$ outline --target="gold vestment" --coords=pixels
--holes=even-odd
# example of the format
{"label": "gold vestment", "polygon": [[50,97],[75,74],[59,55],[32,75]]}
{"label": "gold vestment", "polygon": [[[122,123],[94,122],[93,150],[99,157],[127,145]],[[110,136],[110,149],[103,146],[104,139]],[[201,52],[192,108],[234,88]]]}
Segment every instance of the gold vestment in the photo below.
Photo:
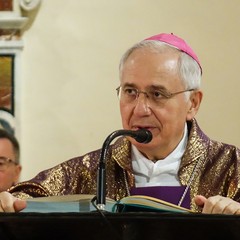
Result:
{"label": "gold vestment", "polygon": [[[240,150],[234,146],[215,141],[206,136],[199,127],[194,118],[188,125],[189,132],[187,148],[182,158],[178,174],[181,185],[190,185],[190,193],[191,199],[198,194],[205,196],[207,198],[211,196],[220,195],[231,198],[240,202]],[[75,194],[96,194],[96,188],[98,165],[101,149],[86,154],[82,156],[71,159],[52,168],[41,172],[31,180],[20,183],[14,186],[9,190],[13,195],[23,199],[30,197]],[[134,176],[131,163],[131,144],[125,137],[121,137],[115,143],[110,146],[106,159],[106,193],[107,197],[117,200],[128,195],[128,190],[134,186]],[[195,204],[193,200],[191,203],[191,209],[197,212],[201,210]]]}

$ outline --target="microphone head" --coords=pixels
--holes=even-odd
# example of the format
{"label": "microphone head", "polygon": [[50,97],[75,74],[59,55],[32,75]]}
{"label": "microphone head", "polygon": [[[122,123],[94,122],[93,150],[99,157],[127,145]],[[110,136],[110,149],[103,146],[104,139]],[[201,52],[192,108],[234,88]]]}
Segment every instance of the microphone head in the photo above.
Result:
{"label": "microphone head", "polygon": [[145,129],[141,129],[137,130],[134,138],[137,142],[142,143],[149,143],[152,139],[152,134],[149,130]]}

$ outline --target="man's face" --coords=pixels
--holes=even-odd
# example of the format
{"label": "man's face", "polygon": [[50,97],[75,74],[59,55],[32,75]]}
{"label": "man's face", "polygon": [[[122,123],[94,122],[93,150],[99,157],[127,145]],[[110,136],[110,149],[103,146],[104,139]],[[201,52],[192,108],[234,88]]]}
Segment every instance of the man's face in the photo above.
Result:
{"label": "man's face", "polygon": [[[0,168],[0,191],[5,191],[18,181],[21,170],[21,166],[20,165],[16,165],[13,163],[7,163],[5,170],[1,170]],[[4,157],[9,158],[15,161],[15,156],[12,144],[9,140],[4,138],[0,138],[0,157]]]}
{"label": "man's face", "polygon": [[[185,121],[189,118],[188,113],[191,106],[191,101],[187,99],[183,92],[174,96],[159,103],[155,104],[144,94],[140,94],[138,98],[133,103],[127,103],[121,100],[120,101],[120,107],[123,129],[136,130],[141,128],[145,128],[151,131],[153,138],[151,142],[147,144],[141,144],[130,138],[130,141],[144,154],[150,159],[160,159],[164,158],[173,151],[183,136]],[[174,51],[169,51],[166,53],[154,53],[150,52],[145,49],[138,49],[131,54],[125,63],[123,67],[120,83],[123,88],[127,86],[133,87],[144,92],[154,89],[163,89],[171,93],[186,90],[178,74],[178,63],[179,53]]]}

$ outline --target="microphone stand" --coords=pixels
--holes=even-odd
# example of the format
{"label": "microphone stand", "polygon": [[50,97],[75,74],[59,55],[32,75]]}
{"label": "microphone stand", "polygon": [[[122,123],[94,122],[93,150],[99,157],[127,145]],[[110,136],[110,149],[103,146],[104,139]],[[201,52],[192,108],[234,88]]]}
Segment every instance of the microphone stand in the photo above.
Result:
{"label": "microphone stand", "polygon": [[134,138],[137,141],[141,143],[147,143],[151,141],[152,140],[152,136],[151,132],[145,129],[141,129],[136,131],[126,130],[119,130],[115,131],[108,136],[104,142],[101,151],[98,169],[97,184],[97,188],[96,205],[99,210],[105,210],[106,200],[106,172],[105,161],[109,145],[113,139],[120,136],[127,135]]}
{"label": "microphone stand", "polygon": [[98,171],[97,188],[97,206],[99,210],[105,210],[106,200],[106,176],[105,159],[107,154],[108,148],[112,140],[117,137],[126,134],[126,130],[118,130],[114,132],[107,137],[103,144],[100,156]]}

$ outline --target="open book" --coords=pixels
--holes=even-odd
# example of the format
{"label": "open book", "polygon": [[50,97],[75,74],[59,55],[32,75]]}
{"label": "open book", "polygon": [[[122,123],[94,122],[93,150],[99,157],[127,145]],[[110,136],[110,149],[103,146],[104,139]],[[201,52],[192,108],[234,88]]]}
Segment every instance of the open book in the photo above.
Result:
{"label": "open book", "polygon": [[119,212],[146,212],[162,212],[166,211],[171,212],[192,212],[190,209],[184,208],[174,204],[156,198],[143,195],[134,195],[123,198],[114,205],[114,211]]}
{"label": "open book", "polygon": [[[75,195],[54,196],[46,197],[33,198],[27,200],[27,207],[21,212],[39,212],[43,213],[56,212],[86,212],[97,211],[92,202],[94,195],[82,194],[77,194]],[[117,202],[111,199],[107,198],[106,203],[105,210],[109,212],[155,212],[159,211],[184,212],[191,212],[191,210],[187,209],[165,201],[155,198],[147,196],[139,195],[134,195],[123,198]]]}

